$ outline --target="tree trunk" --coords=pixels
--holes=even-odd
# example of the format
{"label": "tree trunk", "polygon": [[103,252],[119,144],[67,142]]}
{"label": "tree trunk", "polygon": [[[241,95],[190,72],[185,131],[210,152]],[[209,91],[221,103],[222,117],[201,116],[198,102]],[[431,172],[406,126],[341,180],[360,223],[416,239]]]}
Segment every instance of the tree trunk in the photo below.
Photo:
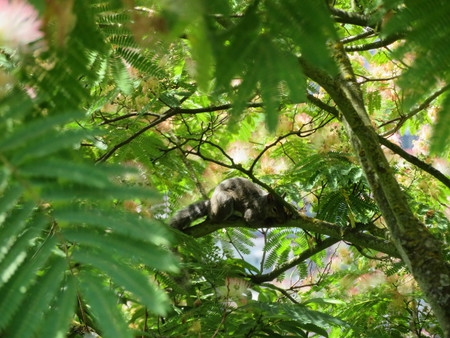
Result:
{"label": "tree trunk", "polygon": [[401,190],[379,144],[378,137],[367,114],[360,89],[357,84],[347,56],[340,46],[335,46],[335,54],[341,69],[339,78],[333,78],[320,70],[312,67],[301,60],[301,63],[306,75],[323,87],[335,102],[343,116],[343,122],[352,141],[354,149],[360,161],[373,192],[376,201],[385,219],[392,236],[392,240],[403,260],[410,270],[424,293],[444,331],[445,337],[450,337],[450,265],[444,258],[442,252],[443,246],[414,215],[408,205],[405,195]]}

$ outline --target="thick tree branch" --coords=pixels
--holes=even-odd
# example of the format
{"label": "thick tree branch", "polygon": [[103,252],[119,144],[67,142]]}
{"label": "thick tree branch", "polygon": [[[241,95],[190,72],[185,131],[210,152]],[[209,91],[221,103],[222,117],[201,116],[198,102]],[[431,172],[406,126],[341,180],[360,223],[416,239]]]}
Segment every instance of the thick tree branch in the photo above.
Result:
{"label": "thick tree branch", "polygon": [[[294,218],[283,224],[275,225],[268,228],[287,227],[294,227],[321,234],[331,237],[337,240],[343,240],[358,246],[374,250],[385,253],[393,257],[400,257],[394,246],[389,241],[364,233],[360,232],[356,229],[344,228],[335,224],[309,217],[302,214],[297,214]],[[260,226],[250,226],[242,220],[237,220],[233,221],[228,221],[217,224],[206,221],[194,226],[181,230],[186,234],[197,238],[205,236],[220,229],[234,227],[242,227],[258,229]]]}
{"label": "thick tree branch", "polygon": [[371,16],[361,14],[353,12],[349,12],[339,9],[333,7],[329,7],[330,11],[333,16],[333,19],[337,22],[347,24],[351,24],[364,27],[370,27],[374,29],[379,25],[373,22]]}

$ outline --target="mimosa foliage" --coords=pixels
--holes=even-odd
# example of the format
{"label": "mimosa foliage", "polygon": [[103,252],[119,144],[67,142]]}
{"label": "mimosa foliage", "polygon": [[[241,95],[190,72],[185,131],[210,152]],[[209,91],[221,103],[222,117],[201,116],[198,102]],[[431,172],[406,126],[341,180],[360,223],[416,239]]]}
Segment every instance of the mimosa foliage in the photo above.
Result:
{"label": "mimosa foliage", "polygon": [[[2,164],[0,182],[0,241],[1,245],[0,264],[0,329],[1,335],[10,337],[65,336],[75,318],[108,337],[132,337],[123,316],[118,298],[129,298],[130,302],[143,305],[154,314],[165,314],[168,308],[167,296],[150,280],[151,271],[176,271],[176,262],[172,255],[162,247],[169,244],[170,233],[160,224],[136,214],[126,213],[120,205],[127,200],[155,200],[159,198],[157,193],[146,188],[119,183],[125,175],[135,175],[132,169],[113,165],[95,165],[81,155],[80,144],[96,143],[99,131],[79,128],[77,122],[87,117],[81,108],[91,100],[90,91],[96,84],[113,81],[124,93],[131,92],[132,84],[123,60],[138,65],[146,71],[156,73],[156,69],[143,56],[112,48],[108,41],[108,34],[98,29],[92,3],[81,1],[74,6],[75,15],[83,15],[86,20],[79,20],[68,37],[65,51],[50,48],[36,60],[27,60],[16,69],[17,75],[24,80],[2,98],[0,113],[0,156]],[[32,98],[25,93],[25,85],[35,92]],[[12,65],[16,62],[14,56],[8,62]]]}
{"label": "mimosa foliage", "polygon": [[[408,196],[408,203],[435,237],[448,242],[448,221],[445,216],[448,193],[447,182],[432,169],[433,158],[404,151],[386,139],[399,130],[417,134],[428,129],[427,109],[432,103],[441,108],[434,132],[433,150],[444,152],[448,143],[448,97],[442,97],[448,81],[448,4],[444,1],[390,1],[243,0],[223,1],[199,0],[153,1],[83,0],[59,2],[33,0],[40,12],[45,37],[33,52],[0,49],[0,335],[7,337],[76,337],[89,333],[104,337],[165,336],[246,337],[319,336],[332,337],[391,336],[444,334],[386,232],[386,225],[359,161],[345,131],[340,103],[348,98],[338,85],[349,82],[364,93],[362,99],[380,142],[388,148],[395,174]],[[208,198],[220,180],[237,176],[247,177],[276,197],[284,193],[295,217],[284,223],[260,228],[245,224],[238,218],[212,225],[205,216],[181,232],[164,224],[176,210],[196,200]],[[403,38],[406,42],[392,53],[388,46]],[[342,95],[339,103],[329,92]]]}

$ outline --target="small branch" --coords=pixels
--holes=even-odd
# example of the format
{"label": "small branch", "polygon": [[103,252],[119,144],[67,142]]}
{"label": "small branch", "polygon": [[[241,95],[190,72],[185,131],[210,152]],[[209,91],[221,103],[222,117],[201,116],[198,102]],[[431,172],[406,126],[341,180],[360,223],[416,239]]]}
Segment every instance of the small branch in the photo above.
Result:
{"label": "small branch", "polygon": [[178,112],[177,108],[173,109],[170,109],[164,113],[161,117],[154,120],[149,124],[123,141],[119,143],[112,148],[106,153],[99,158],[96,162],[104,162],[110,157],[119,149],[123,146],[129,143],[149,129],[161,123],[171,117],[177,114]]}
{"label": "small branch", "polygon": [[399,76],[394,76],[386,78],[369,78],[365,76],[356,74],[354,74],[358,77],[360,77],[364,79],[364,80],[357,83],[362,84],[368,82],[377,82],[388,81],[393,80],[399,78]]}
{"label": "small branch", "polygon": [[[450,187],[450,179],[438,170],[430,165],[422,161],[416,157],[408,153],[400,147],[391,142],[382,136],[378,134],[378,139],[380,143],[391,150],[395,153],[410,163],[416,166],[434,177],[448,187]],[[319,99],[312,95],[307,95],[307,99],[312,103],[318,107],[332,114],[337,117],[339,115],[339,111],[334,107],[330,106],[323,102]],[[411,111],[411,112],[408,116],[412,114],[417,114],[421,110],[425,108],[438,96],[450,88],[450,86],[445,86],[436,92],[428,98],[418,107]]]}
{"label": "small branch", "polygon": [[330,237],[317,244],[313,247],[306,250],[296,257],[290,260],[276,269],[268,273],[260,275],[256,275],[246,276],[254,283],[259,284],[265,282],[271,281],[275,279],[283,273],[289,269],[297,265],[302,262],[311,257],[315,254],[335,244],[341,240]]}
{"label": "small branch", "polygon": [[[193,109],[185,109],[176,107],[168,109],[165,113],[161,115],[149,123],[148,125],[132,135],[130,137],[119,143],[112,148],[106,153],[99,158],[96,162],[104,162],[110,157],[119,149],[125,145],[129,143],[142,134],[153,127],[163,122],[173,116],[179,114],[195,114],[211,112],[229,109],[233,106],[230,103],[225,105],[217,106],[201,108]],[[253,108],[258,107],[262,107],[262,103],[249,103],[246,107]],[[128,114],[124,117],[126,118],[134,116],[136,115]],[[119,117],[112,120],[117,120],[122,119]]]}
{"label": "small branch", "polygon": [[435,168],[414,156],[410,154],[405,151],[399,146],[382,137],[383,136],[377,136],[380,143],[391,150],[396,154],[403,158],[407,161],[433,176],[434,177],[445,185],[450,188],[450,179],[441,172]]}
{"label": "small branch", "polygon": [[323,110],[328,112],[334,116],[339,119],[339,110],[336,108],[325,103],[313,95],[309,94],[307,94],[307,99],[313,104],[319,108]]}
{"label": "small branch", "polygon": [[152,116],[157,118],[161,118],[162,115],[157,114],[153,113],[139,113],[135,112],[137,113],[130,113],[119,116],[114,118],[108,119],[105,118],[99,125],[104,125],[112,123],[125,119],[138,116]]}
{"label": "small branch", "polygon": [[299,304],[301,303],[296,300],[290,295],[289,295],[288,291],[284,289],[273,284],[270,284],[270,288],[278,290],[281,293],[293,303],[295,304]]}
{"label": "small branch", "polygon": [[[179,109],[179,113],[184,114],[196,114],[209,112],[213,112],[217,111],[230,109],[232,108],[232,104],[224,104],[224,105],[208,107],[192,109]],[[263,103],[248,103],[246,108],[258,108],[263,107]]]}
{"label": "small branch", "polygon": [[405,37],[405,35],[403,34],[396,34],[385,38],[385,39],[362,45],[349,46],[345,46],[344,49],[346,52],[363,51],[385,47]]}
{"label": "small branch", "polygon": [[315,132],[319,129],[323,127],[327,124],[332,120],[335,118],[333,117],[327,120],[327,115],[324,120],[315,128],[312,128],[308,130],[304,131],[301,131],[303,127],[296,131],[292,131],[283,135],[279,136],[275,141],[265,147],[255,158],[252,163],[250,167],[249,172],[253,172],[254,168],[255,167],[257,163],[264,154],[266,152],[270,149],[275,146],[284,139],[295,135],[299,137],[305,137],[309,136]]}
{"label": "small branch", "polygon": [[402,116],[399,118],[399,123],[391,130],[383,134],[382,136],[385,136],[390,135],[398,131],[407,120],[412,117],[419,113],[421,111],[427,108],[431,103],[434,100],[438,97],[445,92],[450,89],[450,85],[446,85],[438,90],[432,94],[426,99],[425,98],[424,102],[415,108],[413,108],[406,116]]}
{"label": "small branch", "polygon": [[375,35],[375,31],[373,29],[369,28],[367,30],[362,33],[358,34],[354,36],[347,37],[340,40],[341,42],[341,43],[345,44],[362,39],[370,37],[374,35]]}
{"label": "small branch", "polygon": [[[194,155],[195,155],[199,157],[203,160],[205,161],[214,163],[226,168],[233,169],[237,170],[247,175],[249,174],[248,170],[244,169],[240,164],[236,164],[232,158],[219,146],[218,145],[211,142],[210,141],[202,140],[200,144],[196,147],[197,151],[192,150],[187,153]],[[201,144],[205,144],[205,143],[210,145],[216,148],[229,160],[231,164],[228,164],[220,161],[213,158],[210,158],[202,154],[201,150],[200,149]]]}

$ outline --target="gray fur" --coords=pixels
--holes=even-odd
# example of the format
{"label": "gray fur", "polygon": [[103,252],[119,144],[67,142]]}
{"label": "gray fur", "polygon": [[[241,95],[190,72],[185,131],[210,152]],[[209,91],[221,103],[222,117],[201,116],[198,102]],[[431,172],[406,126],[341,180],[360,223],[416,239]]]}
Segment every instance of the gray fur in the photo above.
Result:
{"label": "gray fur", "polygon": [[269,194],[264,191],[258,186],[247,179],[239,177],[235,177],[222,181],[215,189],[210,200],[196,202],[177,212],[171,220],[170,225],[179,229],[187,228],[191,222],[207,215],[210,222],[219,223],[228,220],[232,216],[237,215],[241,217],[250,225],[267,225],[271,223],[284,223],[289,218],[289,214],[282,204],[275,199]]}
{"label": "gray fur", "polygon": [[195,220],[207,215],[209,211],[210,205],[210,200],[203,200],[194,203],[190,205],[185,208],[178,211],[176,213],[169,222],[169,225],[178,229],[182,229],[187,227]]}

